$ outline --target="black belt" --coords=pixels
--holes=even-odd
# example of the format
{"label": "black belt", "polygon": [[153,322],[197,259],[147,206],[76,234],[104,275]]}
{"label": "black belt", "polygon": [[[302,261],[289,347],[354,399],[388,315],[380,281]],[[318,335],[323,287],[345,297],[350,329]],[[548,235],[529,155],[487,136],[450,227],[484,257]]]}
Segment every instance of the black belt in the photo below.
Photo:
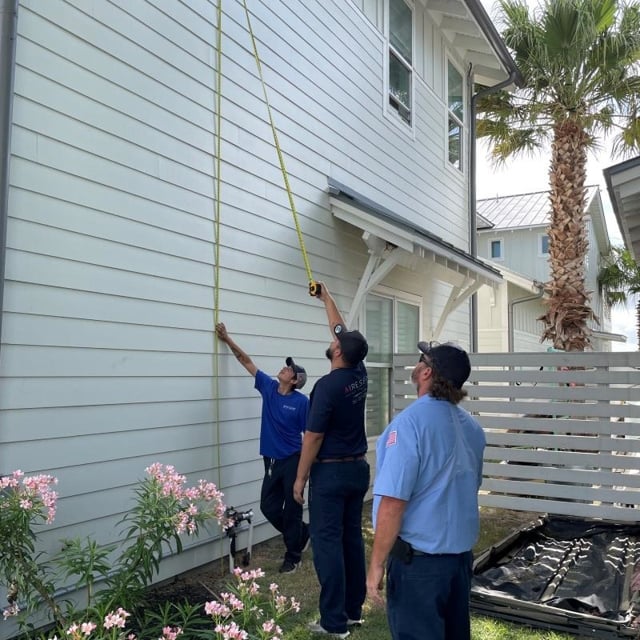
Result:
{"label": "black belt", "polygon": [[390,555],[395,558],[402,561],[406,564],[410,564],[413,557],[419,557],[423,556],[434,557],[449,557],[460,556],[464,554],[437,553],[435,554],[421,551],[412,547],[409,543],[398,537],[395,542],[390,552]]}
{"label": "black belt", "polygon": [[349,456],[337,458],[327,458],[317,459],[316,462],[323,463],[335,463],[350,462],[363,460],[367,459],[365,454],[355,456]]}

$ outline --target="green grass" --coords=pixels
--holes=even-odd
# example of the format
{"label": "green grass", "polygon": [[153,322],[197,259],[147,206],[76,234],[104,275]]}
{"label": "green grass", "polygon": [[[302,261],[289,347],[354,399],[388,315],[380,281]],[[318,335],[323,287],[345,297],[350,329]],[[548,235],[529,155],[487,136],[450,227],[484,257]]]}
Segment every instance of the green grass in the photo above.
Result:
{"label": "green grass", "polygon": [[[255,550],[251,565],[262,567],[266,573],[266,585],[275,580],[280,586],[281,592],[286,595],[292,595],[301,601],[301,612],[287,621],[284,637],[288,640],[318,640],[319,636],[310,633],[306,628],[306,623],[318,618],[317,606],[319,590],[310,551],[306,554],[301,568],[294,574],[281,575],[277,573],[281,561],[282,543],[280,537],[260,545]],[[548,631],[538,630],[485,617],[472,616],[472,640],[575,640],[575,636],[560,634]],[[482,509],[480,538],[475,550],[477,553],[500,541],[509,533],[521,525],[534,519],[535,515],[495,509]],[[367,601],[364,612],[365,626],[352,630],[351,637],[355,640],[388,640],[390,636],[384,610],[372,608]],[[363,525],[367,554],[373,541],[373,532],[370,519],[371,505],[366,503]]]}

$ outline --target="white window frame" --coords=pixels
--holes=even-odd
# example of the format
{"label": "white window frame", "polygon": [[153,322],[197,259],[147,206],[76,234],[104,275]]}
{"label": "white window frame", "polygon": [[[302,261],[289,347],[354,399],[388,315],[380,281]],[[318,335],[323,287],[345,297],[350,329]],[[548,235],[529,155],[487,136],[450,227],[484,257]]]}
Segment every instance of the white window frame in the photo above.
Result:
{"label": "white window frame", "polygon": [[[465,74],[450,53],[446,50],[444,58],[444,87],[445,121],[444,133],[445,139],[445,161],[447,166],[458,175],[465,175],[467,171],[467,160],[466,156],[467,140],[467,136],[466,121],[469,115],[467,105],[467,84],[465,80]],[[462,122],[449,107],[449,64],[451,64],[461,76],[463,117]],[[460,128],[460,166],[456,167],[449,159],[449,118],[453,118]]]}
{"label": "white window frame", "polygon": [[[384,93],[384,113],[397,123],[402,125],[403,129],[413,135],[415,128],[415,84],[417,75],[414,68],[415,46],[415,4],[409,0],[396,0],[403,2],[411,12],[411,40],[412,59],[410,65],[406,60],[391,44],[390,29],[390,0],[384,0],[385,6],[385,53],[384,58],[385,64]],[[391,104],[390,77],[390,63],[392,53],[409,72],[410,76],[410,104],[408,121],[400,114],[400,110]]]}
{"label": "white window frame", "polygon": [[[488,241],[488,255],[487,253],[489,259],[495,261],[504,261],[504,242],[503,238],[490,238]],[[494,257],[492,254],[492,246],[494,242],[499,243],[500,249],[500,257]]]}
{"label": "white window frame", "polygon": [[[398,347],[397,332],[397,315],[398,303],[404,303],[412,305],[418,308],[418,339],[420,339],[423,325],[423,297],[405,292],[400,292],[392,288],[383,286],[378,286],[371,290],[367,295],[371,295],[391,300],[393,304],[392,309],[392,324],[393,328],[392,345],[392,354],[397,352]],[[390,386],[388,390],[389,394],[390,409],[392,409],[393,397],[392,391],[393,377],[393,363],[375,362],[370,362],[367,359],[366,366],[370,369],[388,369],[390,372]],[[365,300],[365,309],[361,315],[362,330],[365,336],[367,335],[366,319],[366,298]],[[374,434],[367,437],[374,440],[378,438],[379,434]],[[417,345],[416,346],[416,363],[418,358]]]}

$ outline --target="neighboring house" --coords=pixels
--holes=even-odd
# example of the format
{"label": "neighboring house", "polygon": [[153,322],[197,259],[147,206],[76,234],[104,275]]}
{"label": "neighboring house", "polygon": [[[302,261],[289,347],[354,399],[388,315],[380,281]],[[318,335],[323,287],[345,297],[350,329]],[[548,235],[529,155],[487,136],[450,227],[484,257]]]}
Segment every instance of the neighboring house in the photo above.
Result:
{"label": "neighboring house", "polygon": [[[544,326],[538,318],[544,313],[542,285],[549,280],[548,241],[547,229],[550,219],[549,192],[540,192],[477,200],[477,237],[478,255],[502,271],[504,282],[493,290],[484,287],[478,294],[478,351],[545,351],[552,344],[540,341]],[[610,246],[599,187],[591,186],[586,189],[586,216],[589,247],[585,269],[586,287],[591,293],[591,306],[599,321],[589,323],[592,330],[592,350],[597,351],[611,351],[611,341],[624,341],[624,336],[610,333],[610,311],[604,306],[598,290],[597,278],[603,256],[609,254]]]}
{"label": "neighboring house", "polygon": [[608,190],[619,227],[623,235],[625,245],[635,258],[636,262],[640,262],[640,156],[607,168],[603,171],[606,181]]}
{"label": "neighboring house", "polygon": [[[274,535],[256,508],[263,465],[258,456],[260,400],[250,379],[229,352],[214,340],[215,307],[236,339],[266,372],[275,373],[290,354],[306,367],[313,381],[328,370],[323,353],[330,339],[322,304],[309,296],[307,278],[275,148],[241,1],[223,1],[220,226],[217,236],[214,142],[216,3],[155,0],[115,3],[105,0],[2,0],[0,52],[0,303],[0,471],[47,472],[58,476],[61,499],[57,518],[43,542],[54,549],[62,536],[93,536],[111,542],[145,467],[155,461],[173,464],[192,481],[203,476],[221,485],[229,505],[256,509],[256,541]],[[506,85],[519,75],[479,0],[417,0],[254,0],[249,3],[268,92],[314,277],[326,281],[353,326],[365,331],[370,341],[369,436],[379,434],[389,416],[392,352],[415,352],[417,338],[470,341],[470,295],[502,281],[498,271],[470,255],[470,114],[473,82]],[[225,552],[215,529],[197,541],[186,540],[185,554],[162,563],[165,577],[203,563]]]}

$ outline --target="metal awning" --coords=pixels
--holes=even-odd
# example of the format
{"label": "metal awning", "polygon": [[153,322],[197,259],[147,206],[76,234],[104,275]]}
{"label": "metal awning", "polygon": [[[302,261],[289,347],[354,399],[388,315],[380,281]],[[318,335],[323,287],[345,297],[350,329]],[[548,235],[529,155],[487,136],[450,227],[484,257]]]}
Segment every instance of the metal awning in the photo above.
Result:
{"label": "metal awning", "polygon": [[429,339],[437,339],[448,316],[483,285],[494,286],[503,280],[500,272],[470,254],[423,229],[412,224],[404,218],[377,204],[336,181],[329,180],[329,199],[332,212],[335,217],[363,231],[362,237],[368,248],[369,258],[348,315],[347,324],[352,324],[361,308],[367,293],[380,283],[397,265],[413,270],[423,268],[428,277],[446,283],[451,287],[449,296]]}

